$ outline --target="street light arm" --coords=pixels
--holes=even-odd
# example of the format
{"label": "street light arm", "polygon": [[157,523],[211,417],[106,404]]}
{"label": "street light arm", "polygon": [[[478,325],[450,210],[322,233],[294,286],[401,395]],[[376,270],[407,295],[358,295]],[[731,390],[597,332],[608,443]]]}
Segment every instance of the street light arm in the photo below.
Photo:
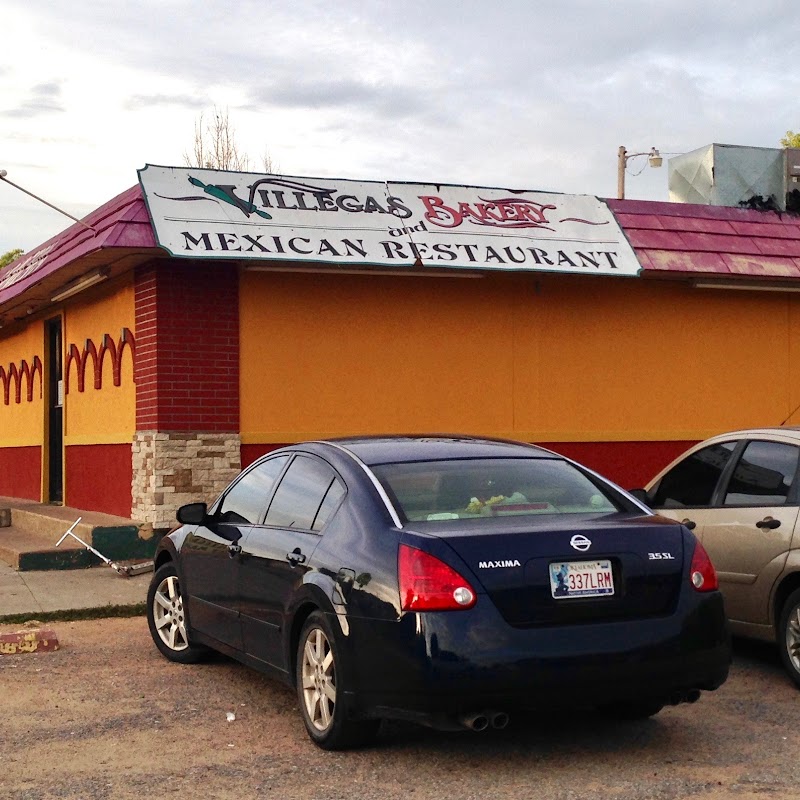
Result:
{"label": "street light arm", "polygon": [[617,199],[625,199],[625,172],[628,160],[638,156],[647,155],[650,166],[656,168],[661,167],[662,161],[659,150],[652,146],[650,151],[634,153],[628,153],[624,146],[618,147],[618,168],[617,172],[618,182]]}
{"label": "street light arm", "polygon": [[10,185],[51,208],[66,216],[85,228],[89,230],[96,235],[97,231],[92,227],[72,215],[33,193],[16,184],[7,178],[7,170],[0,170],[0,180]]}
{"label": "street light arm", "polygon": [[649,156],[651,158],[660,158],[659,152],[654,146],[650,151],[634,153],[630,153],[625,152],[625,159],[626,161],[635,157],[645,155]]}

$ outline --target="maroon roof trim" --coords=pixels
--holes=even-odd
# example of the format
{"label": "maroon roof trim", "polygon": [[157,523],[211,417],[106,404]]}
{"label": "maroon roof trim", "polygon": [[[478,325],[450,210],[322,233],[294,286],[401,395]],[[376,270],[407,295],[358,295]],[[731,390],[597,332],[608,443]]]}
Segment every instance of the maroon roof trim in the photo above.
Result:
{"label": "maroon roof trim", "polygon": [[679,278],[707,276],[800,281],[800,218],[796,215],[735,208],[645,201],[607,200],[608,205],[627,237],[642,267],[641,275]]}
{"label": "maroon roof trim", "polygon": [[[745,209],[660,202],[610,199],[606,202],[628,239],[642,267],[641,275],[679,278],[712,276],[800,281],[800,218],[795,215]],[[140,185],[136,184],[90,214],[84,220],[96,233],[76,223],[20,258],[0,273],[0,307],[19,297],[63,268],[68,279],[79,270],[84,259],[92,255],[91,266],[95,267],[107,257],[110,264],[119,254],[135,252],[165,256],[157,244]],[[9,285],[2,286],[15,272],[19,276]]]}
{"label": "maroon roof trim", "polygon": [[[95,229],[95,233],[76,223],[28,253],[24,254],[0,273],[0,306],[22,294],[52,274],[83,257],[100,251],[122,248],[148,250],[158,248],[140,186],[135,185],[86,216],[82,222]],[[7,286],[3,285],[4,277],[7,281],[15,272],[24,272],[25,268],[31,271]]]}

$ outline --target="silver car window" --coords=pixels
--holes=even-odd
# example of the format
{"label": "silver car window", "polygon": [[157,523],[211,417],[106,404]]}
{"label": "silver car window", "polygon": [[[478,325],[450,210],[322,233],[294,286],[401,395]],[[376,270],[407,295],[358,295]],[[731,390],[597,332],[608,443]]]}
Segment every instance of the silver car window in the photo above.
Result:
{"label": "silver car window", "polygon": [[710,505],[719,480],[738,442],[732,441],[707,446],[686,457],[663,476],[656,490],[652,504],[655,508],[700,507]]}
{"label": "silver car window", "polygon": [[724,505],[783,505],[788,502],[797,471],[800,449],[793,445],[768,441],[751,441],[747,445],[731,477],[724,500]]}

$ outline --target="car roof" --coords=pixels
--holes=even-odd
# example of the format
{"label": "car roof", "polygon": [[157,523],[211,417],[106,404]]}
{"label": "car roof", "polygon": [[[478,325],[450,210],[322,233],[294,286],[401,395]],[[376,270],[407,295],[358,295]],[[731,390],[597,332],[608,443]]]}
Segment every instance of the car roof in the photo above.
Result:
{"label": "car roof", "polygon": [[728,440],[734,438],[756,438],[762,436],[784,436],[791,439],[800,440],[800,427],[796,426],[765,426],[767,427],[752,428],[727,431],[708,438],[703,442],[710,442],[718,440]]}
{"label": "car roof", "polygon": [[386,435],[331,439],[327,441],[349,451],[367,465],[435,460],[487,458],[562,458],[551,451],[529,444],[508,440],[449,435],[411,436]]}

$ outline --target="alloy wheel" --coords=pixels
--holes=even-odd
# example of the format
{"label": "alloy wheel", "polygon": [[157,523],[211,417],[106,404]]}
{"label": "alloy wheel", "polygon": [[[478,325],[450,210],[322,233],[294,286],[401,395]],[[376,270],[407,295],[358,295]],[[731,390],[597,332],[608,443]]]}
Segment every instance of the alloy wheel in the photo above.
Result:
{"label": "alloy wheel", "polygon": [[157,633],[163,643],[173,651],[182,651],[187,649],[188,643],[186,631],[182,596],[181,596],[178,578],[172,575],[164,578],[158,586],[153,597],[152,608],[153,619]]}
{"label": "alloy wheel", "polygon": [[796,604],[791,609],[788,615],[785,630],[785,640],[786,650],[789,660],[796,671],[800,674],[800,604]]}
{"label": "alloy wheel", "polygon": [[301,671],[302,695],[307,717],[316,730],[324,732],[331,726],[335,712],[336,698],[336,680],[334,658],[330,643],[322,629],[315,627],[309,630],[303,647]]}

